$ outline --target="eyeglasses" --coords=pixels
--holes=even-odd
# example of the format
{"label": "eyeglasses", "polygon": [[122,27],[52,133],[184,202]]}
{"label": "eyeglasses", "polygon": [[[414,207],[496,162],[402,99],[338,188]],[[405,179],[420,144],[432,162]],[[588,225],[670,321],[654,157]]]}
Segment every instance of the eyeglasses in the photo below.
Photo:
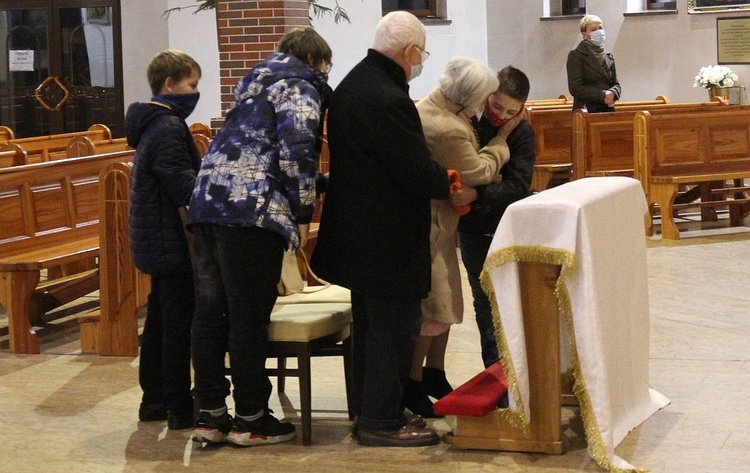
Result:
{"label": "eyeglasses", "polygon": [[331,63],[327,63],[326,67],[326,71],[325,71],[327,74],[331,72],[333,65],[332,61]]}
{"label": "eyeglasses", "polygon": [[424,59],[422,60],[426,60],[429,58],[430,54],[428,51],[421,47],[415,44],[414,46],[422,53],[424,54]]}

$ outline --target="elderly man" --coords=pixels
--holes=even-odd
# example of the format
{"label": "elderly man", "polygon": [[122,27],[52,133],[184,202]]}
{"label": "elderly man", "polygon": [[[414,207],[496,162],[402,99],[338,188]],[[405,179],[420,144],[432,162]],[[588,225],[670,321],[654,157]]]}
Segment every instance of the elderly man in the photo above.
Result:
{"label": "elderly man", "polygon": [[449,179],[445,168],[430,158],[418,113],[408,93],[408,82],[421,72],[422,64],[429,54],[425,49],[425,28],[415,16],[402,10],[385,15],[377,26],[373,45],[364,59],[349,72],[332,95],[328,119],[330,158],[330,175],[317,245],[312,260],[313,268],[321,277],[352,290],[356,422],[352,430],[359,444],[382,446],[420,446],[438,443],[440,437],[420,418],[405,415],[402,399],[420,323],[420,302],[430,291],[430,199],[446,199],[449,195]]}

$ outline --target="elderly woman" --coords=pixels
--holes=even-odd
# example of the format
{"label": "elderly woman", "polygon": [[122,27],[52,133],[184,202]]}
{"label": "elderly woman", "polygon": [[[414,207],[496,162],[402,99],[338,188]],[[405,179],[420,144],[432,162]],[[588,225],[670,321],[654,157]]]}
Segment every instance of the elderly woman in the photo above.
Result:
{"label": "elderly woman", "polygon": [[[499,174],[499,169],[509,158],[509,151],[505,139],[515,125],[503,127],[484,148],[480,148],[471,120],[482,110],[489,95],[498,88],[498,80],[495,72],[478,60],[464,57],[454,57],[448,62],[436,88],[417,104],[427,144],[433,159],[449,169],[458,171],[463,185],[472,186],[492,183]],[[429,396],[438,399],[453,390],[445,377],[444,360],[450,325],[463,321],[463,299],[455,239],[459,215],[452,205],[464,203],[453,200],[432,200],[430,241],[431,253],[431,293],[422,303],[423,322],[415,348],[410,379],[405,387],[404,403],[409,410],[424,417],[436,417]]]}
{"label": "elderly woman", "polygon": [[614,111],[614,102],[620,98],[621,88],[617,78],[614,58],[611,53],[606,53],[603,47],[605,36],[602,20],[597,15],[586,15],[579,21],[579,28],[583,39],[574,50],[569,52],[566,65],[569,91],[574,98],[573,109],[586,108],[590,113]]}

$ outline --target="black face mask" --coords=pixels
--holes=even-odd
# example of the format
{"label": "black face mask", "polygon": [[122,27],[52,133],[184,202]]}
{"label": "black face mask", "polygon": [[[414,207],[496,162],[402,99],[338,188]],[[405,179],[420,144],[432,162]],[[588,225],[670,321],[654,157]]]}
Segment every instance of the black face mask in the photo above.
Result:
{"label": "black face mask", "polygon": [[328,73],[320,70],[315,69],[314,72],[315,76],[322,81],[327,83],[329,78],[329,77]]}
{"label": "black face mask", "polygon": [[183,119],[186,119],[194,110],[200,97],[199,91],[194,93],[184,94],[164,94],[155,96],[151,99],[153,101],[167,105],[179,116]]}

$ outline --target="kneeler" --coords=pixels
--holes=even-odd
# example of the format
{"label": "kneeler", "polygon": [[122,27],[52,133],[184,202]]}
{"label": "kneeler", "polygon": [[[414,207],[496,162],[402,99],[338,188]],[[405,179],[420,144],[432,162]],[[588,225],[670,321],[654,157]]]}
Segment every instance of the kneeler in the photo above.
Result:
{"label": "kneeler", "polygon": [[513,425],[498,404],[507,393],[508,383],[501,364],[497,362],[435,403],[434,408],[437,414],[457,416],[456,428],[451,443],[457,448],[561,454],[565,452],[561,437],[561,404],[575,404],[573,395],[563,394],[560,372],[560,330],[557,300],[554,291],[560,268],[556,265],[540,263],[520,263],[519,272],[529,372],[530,408],[534,414],[526,431]]}

